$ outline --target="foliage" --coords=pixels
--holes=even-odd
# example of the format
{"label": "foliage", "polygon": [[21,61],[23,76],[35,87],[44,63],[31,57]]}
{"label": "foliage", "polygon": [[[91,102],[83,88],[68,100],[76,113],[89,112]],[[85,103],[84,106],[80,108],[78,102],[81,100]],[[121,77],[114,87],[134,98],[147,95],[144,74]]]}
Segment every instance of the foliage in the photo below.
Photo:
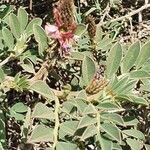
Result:
{"label": "foliage", "polygon": [[[148,149],[149,145],[148,138],[149,133],[142,131],[140,127],[141,123],[137,112],[144,109],[147,110],[150,104],[149,95],[147,96],[145,92],[149,94],[150,72],[149,62],[150,58],[150,43],[149,39],[145,42],[137,41],[131,43],[123,44],[117,39],[122,24],[118,22],[113,25],[108,23],[102,27],[95,24],[96,32],[92,40],[89,33],[89,29],[79,12],[77,12],[76,20],[78,21],[77,28],[73,36],[66,37],[65,31],[58,31],[60,35],[65,39],[62,44],[60,38],[53,38],[46,33],[42,25],[42,19],[38,18],[31,19],[25,9],[20,6],[16,13],[10,6],[2,5],[0,10],[1,14],[0,31],[0,97],[1,109],[0,113],[1,117],[0,122],[0,149],[8,149],[9,145],[9,140],[5,138],[8,137],[8,122],[10,118],[14,118],[19,125],[19,141],[17,147],[21,148],[26,146],[35,147],[36,144],[45,143],[45,149],[50,150],[70,150],[83,150],[92,144],[95,148],[103,150],[122,150],[126,149],[139,150],[143,148]],[[105,8],[102,0],[101,4],[97,1],[94,6],[83,15],[87,16],[96,10],[102,11]],[[112,9],[117,9],[120,5],[121,1],[115,0],[110,0],[108,3]],[[67,41],[71,51],[65,55],[65,45],[63,45]],[[72,42],[73,37],[78,39]],[[147,113],[145,117],[150,116]]]}

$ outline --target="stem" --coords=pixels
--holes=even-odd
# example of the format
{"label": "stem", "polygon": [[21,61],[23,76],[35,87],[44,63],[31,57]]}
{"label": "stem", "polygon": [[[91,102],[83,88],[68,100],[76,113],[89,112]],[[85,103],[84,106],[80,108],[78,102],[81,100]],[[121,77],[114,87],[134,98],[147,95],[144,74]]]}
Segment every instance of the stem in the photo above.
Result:
{"label": "stem", "polygon": [[103,22],[101,24],[101,22],[97,25],[100,26],[107,24],[108,22],[113,23],[111,22],[121,21],[125,19],[128,19],[132,16],[150,7],[150,4],[146,4],[144,5],[138,9],[133,11],[132,11],[126,15],[124,16],[118,17],[120,18],[113,19],[109,21]]}
{"label": "stem", "polygon": [[0,63],[0,67],[4,65],[11,60],[12,60],[13,57],[14,59],[14,55],[12,54],[11,53],[8,57],[1,62]]}
{"label": "stem", "polygon": [[59,122],[59,109],[60,105],[59,101],[57,97],[55,97],[55,113],[54,111],[55,117],[55,121],[54,134],[54,141],[53,148],[54,150],[58,141],[58,132],[60,123]]}

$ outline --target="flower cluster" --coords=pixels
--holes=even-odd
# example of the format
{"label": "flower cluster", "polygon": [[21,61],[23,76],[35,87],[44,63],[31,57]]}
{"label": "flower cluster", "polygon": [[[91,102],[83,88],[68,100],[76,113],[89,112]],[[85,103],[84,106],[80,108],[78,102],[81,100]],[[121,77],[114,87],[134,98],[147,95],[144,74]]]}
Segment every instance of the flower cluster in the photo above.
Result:
{"label": "flower cluster", "polygon": [[48,23],[45,26],[45,30],[47,35],[51,37],[53,39],[59,40],[58,41],[60,45],[59,52],[61,57],[63,57],[69,55],[71,51],[72,46],[72,42],[75,41],[76,37],[74,34],[74,32],[76,28],[76,24],[74,24],[74,23],[69,26],[67,31],[63,29],[63,21],[61,19],[61,15],[56,7],[55,9],[54,7],[53,14],[54,12],[55,25],[52,25]]}

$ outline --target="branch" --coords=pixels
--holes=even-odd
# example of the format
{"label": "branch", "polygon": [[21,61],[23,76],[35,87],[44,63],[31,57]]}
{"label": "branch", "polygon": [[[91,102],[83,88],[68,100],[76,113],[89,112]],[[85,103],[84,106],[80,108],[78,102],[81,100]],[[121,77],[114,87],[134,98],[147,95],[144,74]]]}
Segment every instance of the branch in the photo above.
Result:
{"label": "branch", "polygon": [[54,111],[55,115],[55,121],[54,134],[54,140],[53,149],[55,149],[58,139],[58,132],[60,123],[59,122],[59,108],[60,106],[59,101],[57,97],[55,97],[55,113]]}
{"label": "branch", "polygon": [[100,26],[107,24],[108,22],[112,23],[113,22],[120,21],[126,19],[128,19],[132,16],[150,7],[150,4],[146,4],[144,5],[138,9],[131,12],[124,16],[118,17],[120,18],[113,19],[109,21],[103,22],[101,24],[101,22],[97,25]]}

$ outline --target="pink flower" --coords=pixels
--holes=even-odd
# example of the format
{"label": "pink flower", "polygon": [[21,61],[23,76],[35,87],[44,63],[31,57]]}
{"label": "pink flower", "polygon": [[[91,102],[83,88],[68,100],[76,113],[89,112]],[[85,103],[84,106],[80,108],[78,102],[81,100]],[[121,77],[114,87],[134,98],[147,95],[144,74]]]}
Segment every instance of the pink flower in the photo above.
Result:
{"label": "pink flower", "polygon": [[47,23],[45,26],[45,30],[47,35],[51,36],[51,38],[56,39],[57,39],[61,37],[60,34],[60,33],[57,26],[53,25],[51,25]]}
{"label": "pink flower", "polygon": [[45,30],[47,35],[51,37],[53,39],[57,39],[60,45],[61,49],[59,50],[60,52],[60,54],[62,57],[70,54],[70,52],[72,45],[71,43],[74,39],[74,34],[70,31],[67,32],[59,30],[59,28],[57,26],[53,25],[47,23],[45,26]]}

